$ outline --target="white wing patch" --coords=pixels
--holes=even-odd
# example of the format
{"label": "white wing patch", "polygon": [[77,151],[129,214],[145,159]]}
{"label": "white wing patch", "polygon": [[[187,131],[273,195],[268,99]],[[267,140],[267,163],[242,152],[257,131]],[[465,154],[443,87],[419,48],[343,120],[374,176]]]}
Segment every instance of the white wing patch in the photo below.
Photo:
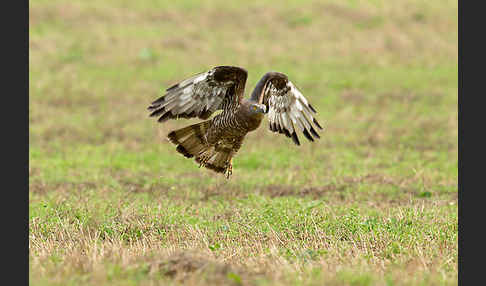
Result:
{"label": "white wing patch", "polygon": [[312,114],[316,112],[314,108],[310,105],[308,101],[296,87],[292,82],[288,81],[286,87],[278,90],[270,81],[267,92],[269,93],[268,103],[269,107],[268,117],[271,131],[285,134],[287,137],[291,137],[295,144],[300,145],[300,144],[296,131],[298,130],[302,131],[305,137],[312,142],[320,137],[313,126],[314,123],[319,129],[323,129]]}

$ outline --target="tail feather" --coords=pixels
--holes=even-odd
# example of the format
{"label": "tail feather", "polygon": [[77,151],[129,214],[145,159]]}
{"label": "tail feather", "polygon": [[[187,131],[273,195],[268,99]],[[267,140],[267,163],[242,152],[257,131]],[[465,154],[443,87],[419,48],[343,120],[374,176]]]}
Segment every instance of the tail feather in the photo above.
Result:
{"label": "tail feather", "polygon": [[203,135],[209,126],[210,125],[210,121],[205,121],[200,123],[192,125],[176,130],[173,131],[168,134],[168,138],[172,143],[177,145],[182,143],[185,139],[194,135],[198,136],[197,137],[200,141],[204,140]]}
{"label": "tail feather", "polygon": [[209,159],[206,164],[206,167],[217,172],[224,173],[228,167],[231,161],[232,155],[232,153],[220,152],[214,151]]}
{"label": "tail feather", "polygon": [[214,146],[208,144],[204,135],[209,127],[210,125],[210,120],[192,125],[170,132],[168,135],[168,140],[177,146],[176,150],[187,158],[191,158],[195,157],[195,161],[202,166],[219,173],[226,173],[231,172],[231,160],[234,153],[230,148],[217,148]]}

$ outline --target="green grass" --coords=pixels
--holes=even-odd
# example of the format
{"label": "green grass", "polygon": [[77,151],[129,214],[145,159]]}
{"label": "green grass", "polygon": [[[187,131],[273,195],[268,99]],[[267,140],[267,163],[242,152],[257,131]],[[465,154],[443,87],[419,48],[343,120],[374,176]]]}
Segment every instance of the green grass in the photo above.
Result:
{"label": "green grass", "polygon": [[[29,186],[29,238],[30,284],[35,285],[439,285],[457,285],[458,114],[457,109],[457,2],[407,0],[399,3],[380,1],[239,1],[92,1],[74,2],[37,0],[29,2],[29,93]],[[270,133],[266,122],[257,130],[249,134],[234,161],[234,172],[230,181],[179,155],[165,137],[168,132],[199,120],[181,120],[158,124],[145,108],[171,84],[217,65],[237,65],[248,69],[247,95],[266,71],[274,70],[286,73],[318,111],[318,119],[325,128],[319,141],[295,146],[287,137]]]}

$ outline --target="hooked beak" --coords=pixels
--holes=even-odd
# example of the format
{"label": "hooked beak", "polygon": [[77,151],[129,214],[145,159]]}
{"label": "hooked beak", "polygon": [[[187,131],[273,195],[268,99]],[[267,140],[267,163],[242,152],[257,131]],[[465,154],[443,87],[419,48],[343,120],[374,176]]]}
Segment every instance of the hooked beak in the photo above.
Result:
{"label": "hooked beak", "polygon": [[267,110],[266,105],[261,105],[261,107],[260,112],[265,114],[266,112],[267,114]]}

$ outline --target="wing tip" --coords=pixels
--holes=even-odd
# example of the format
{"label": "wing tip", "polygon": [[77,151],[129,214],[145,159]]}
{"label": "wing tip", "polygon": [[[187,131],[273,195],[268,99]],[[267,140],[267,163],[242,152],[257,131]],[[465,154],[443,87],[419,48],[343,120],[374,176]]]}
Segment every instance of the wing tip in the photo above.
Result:
{"label": "wing tip", "polygon": [[311,135],[310,135],[308,130],[306,129],[304,129],[303,132],[304,135],[308,140],[313,142],[314,140]]}
{"label": "wing tip", "polygon": [[291,136],[293,141],[296,145],[300,146],[300,143],[297,135],[295,131],[291,134]]}
{"label": "wing tip", "polygon": [[165,96],[166,95],[162,96],[150,103],[152,104],[149,106],[149,110],[151,107],[152,109],[155,108],[161,104],[165,101]]}
{"label": "wing tip", "polygon": [[169,111],[165,113],[157,120],[160,123],[166,122],[168,120],[172,118],[174,118],[174,117],[170,111]]}
{"label": "wing tip", "polygon": [[[149,117],[154,117],[164,113],[165,112],[165,108],[161,108],[159,109],[154,109],[156,110],[151,109],[153,110],[149,115]],[[154,108],[156,108],[155,106]]]}
{"label": "wing tip", "polygon": [[313,120],[313,121],[316,126],[320,129],[322,130],[324,128],[322,127],[321,126],[314,117]]}
{"label": "wing tip", "polygon": [[319,135],[311,125],[310,130],[311,133],[316,139],[320,139],[320,136]]}
{"label": "wing tip", "polygon": [[311,110],[315,113],[317,113],[317,112],[311,104],[309,103],[308,105]]}

